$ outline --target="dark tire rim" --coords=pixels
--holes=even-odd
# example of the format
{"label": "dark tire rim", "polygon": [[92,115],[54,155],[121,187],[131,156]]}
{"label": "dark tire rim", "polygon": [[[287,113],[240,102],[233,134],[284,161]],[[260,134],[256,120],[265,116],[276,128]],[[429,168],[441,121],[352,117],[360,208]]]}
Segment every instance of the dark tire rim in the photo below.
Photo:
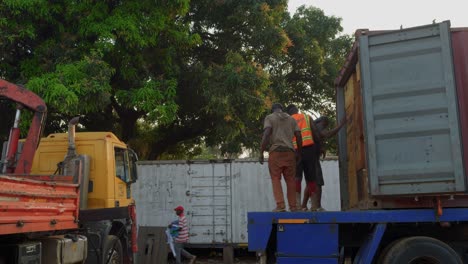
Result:
{"label": "dark tire rim", "polygon": [[121,257],[118,251],[114,248],[110,250],[108,256],[107,255],[108,263],[111,264],[121,264],[120,260],[121,258]]}

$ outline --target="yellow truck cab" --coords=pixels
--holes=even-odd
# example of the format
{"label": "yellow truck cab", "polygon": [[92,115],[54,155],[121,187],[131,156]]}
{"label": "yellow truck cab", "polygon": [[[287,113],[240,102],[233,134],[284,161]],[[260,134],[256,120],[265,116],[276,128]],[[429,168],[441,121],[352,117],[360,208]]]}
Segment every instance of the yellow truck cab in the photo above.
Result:
{"label": "yellow truck cab", "polygon": [[[77,154],[88,156],[90,161],[89,166],[89,176],[87,200],[87,209],[122,207],[128,206],[134,202],[132,198],[130,184],[136,181],[136,170],[135,163],[137,158],[134,152],[130,149],[111,132],[80,132],[75,134],[75,142]],[[67,154],[69,143],[68,133],[55,133],[41,139],[40,143],[36,151],[33,162],[31,173],[43,175],[46,174],[53,174],[57,171],[58,165],[64,158]]]}

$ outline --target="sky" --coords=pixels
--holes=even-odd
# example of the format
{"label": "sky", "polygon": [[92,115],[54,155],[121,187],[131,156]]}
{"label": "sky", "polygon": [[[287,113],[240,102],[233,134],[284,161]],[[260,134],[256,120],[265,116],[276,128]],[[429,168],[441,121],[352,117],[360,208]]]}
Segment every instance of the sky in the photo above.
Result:
{"label": "sky", "polygon": [[450,19],[452,27],[468,27],[468,0],[357,0],[289,0],[288,10],[292,15],[298,7],[302,5],[318,7],[324,11],[327,16],[334,16],[342,18],[343,33],[353,35],[356,30],[366,28],[372,30],[380,30],[399,29],[401,25],[405,28],[429,24],[435,19],[436,22],[441,22]]}

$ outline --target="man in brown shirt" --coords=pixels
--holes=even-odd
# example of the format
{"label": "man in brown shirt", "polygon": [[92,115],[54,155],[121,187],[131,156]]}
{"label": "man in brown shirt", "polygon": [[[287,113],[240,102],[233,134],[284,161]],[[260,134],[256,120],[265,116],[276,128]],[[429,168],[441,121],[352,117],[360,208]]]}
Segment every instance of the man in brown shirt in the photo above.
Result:
{"label": "man in brown shirt", "polygon": [[[282,112],[283,108],[281,104],[275,103],[272,107],[272,113],[265,118],[264,125],[264,130],[260,152],[260,163],[263,164],[263,153],[266,149],[268,144],[270,145],[269,154],[268,165],[272,183],[274,197],[277,205],[274,211],[278,212],[282,212],[286,211],[284,197],[281,182],[281,175],[285,178],[287,189],[287,197],[290,211],[296,211],[295,188],[296,160],[300,160],[300,154],[302,150],[302,139],[299,127],[294,119],[289,114]],[[296,136],[297,146],[299,146],[295,152],[292,142],[293,136]]]}

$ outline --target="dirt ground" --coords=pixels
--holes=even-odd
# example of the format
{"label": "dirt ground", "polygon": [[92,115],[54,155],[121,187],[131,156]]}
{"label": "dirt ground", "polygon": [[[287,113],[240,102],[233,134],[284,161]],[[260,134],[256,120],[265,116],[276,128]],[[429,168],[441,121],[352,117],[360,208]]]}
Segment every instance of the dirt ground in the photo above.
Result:
{"label": "dirt ground", "polygon": [[[197,256],[196,264],[223,264],[223,258],[221,250],[202,250],[188,249],[189,252]],[[257,264],[256,258],[254,254],[243,250],[236,250],[233,264]],[[175,263],[175,261],[171,259],[168,263],[170,264]],[[184,263],[189,263],[186,259]]]}
{"label": "dirt ground", "polygon": [[[206,258],[200,257],[200,259],[197,258],[196,264],[223,264],[223,259],[221,258]],[[243,257],[239,258],[235,258],[234,260],[234,264],[253,264],[257,263],[255,258],[250,258]]]}
{"label": "dirt ground", "polygon": [[[223,259],[221,258],[208,258],[200,257],[202,258],[197,257],[196,264],[223,264]],[[232,263],[237,264],[255,264],[258,262],[254,259],[239,258],[235,258],[234,262]],[[172,264],[176,262],[174,261],[169,261],[168,264]],[[186,260],[182,263],[190,263],[188,262],[190,261]]]}
{"label": "dirt ground", "polygon": [[[211,257],[197,256],[196,264],[223,264],[223,258],[217,257]],[[256,264],[257,262],[255,258],[239,257],[241,258],[235,258],[233,263],[236,264]],[[167,264],[174,264],[176,260],[170,259]],[[185,259],[183,263],[189,263],[189,261]]]}

